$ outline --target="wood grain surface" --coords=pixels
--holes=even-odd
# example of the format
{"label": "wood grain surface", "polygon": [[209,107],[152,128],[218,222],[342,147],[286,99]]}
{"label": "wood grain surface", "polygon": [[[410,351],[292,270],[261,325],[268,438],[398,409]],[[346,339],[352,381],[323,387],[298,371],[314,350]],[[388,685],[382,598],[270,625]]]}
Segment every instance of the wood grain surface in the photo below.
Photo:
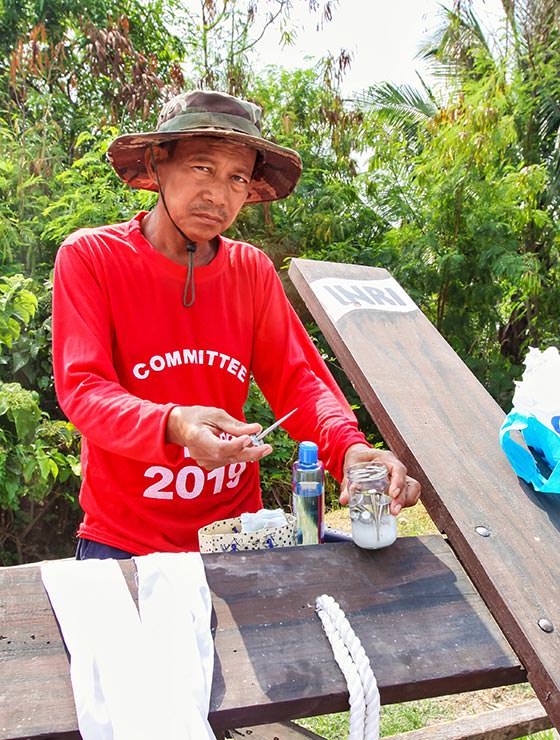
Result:
{"label": "wood grain surface", "polygon": [[538,700],[533,700],[520,704],[461,718],[452,722],[448,722],[400,734],[385,737],[384,740],[515,740],[521,737],[551,728],[551,722]]}
{"label": "wood grain surface", "polygon": [[[318,281],[329,277],[335,280],[371,281],[372,286],[390,276],[381,268],[293,259],[289,274],[390,448],[407,464],[410,474],[419,479],[423,487],[423,500],[438,528],[447,535],[454,550],[526,668],[528,676],[555,727],[560,725],[560,495],[536,493],[517,479],[499,446],[498,433],[505,414],[420,310],[393,313],[374,300],[375,290],[356,300],[356,308],[334,320],[326,309],[327,301],[317,299]],[[550,634],[543,631],[537,623],[545,617],[555,628]],[[340,302],[352,303],[347,282]],[[491,534],[482,538],[475,529],[482,524]]]}
{"label": "wood grain surface", "polygon": [[250,740],[326,740],[324,737],[299,726],[292,722],[283,722],[269,725],[265,725],[236,729],[230,732],[230,736],[231,740],[239,740],[243,739]]}
{"label": "wood grain surface", "polygon": [[[402,538],[385,550],[368,552],[347,543],[203,556],[214,607],[213,626],[216,659],[209,720],[216,729],[255,725],[344,710],[348,707],[346,686],[314,610],[315,598],[325,592],[333,596],[346,612],[367,653],[379,683],[383,704],[524,681],[525,673],[443,537],[436,535],[420,538]],[[0,568],[0,739],[52,737],[77,730],[66,652],[40,578],[39,566]],[[133,562],[120,561],[134,597]]]}

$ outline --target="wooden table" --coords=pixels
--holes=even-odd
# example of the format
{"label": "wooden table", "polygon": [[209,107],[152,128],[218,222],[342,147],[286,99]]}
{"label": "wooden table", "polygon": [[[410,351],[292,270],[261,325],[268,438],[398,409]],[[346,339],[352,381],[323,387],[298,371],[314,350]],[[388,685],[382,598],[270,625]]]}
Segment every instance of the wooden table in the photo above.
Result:
{"label": "wooden table", "polygon": [[[385,551],[366,552],[349,543],[203,556],[214,605],[213,625],[216,657],[210,720],[216,730],[340,711],[349,707],[346,686],[314,610],[315,597],[327,592],[340,602],[367,651],[378,680],[383,704],[525,681],[525,673],[443,536],[435,535],[419,538],[402,538]],[[55,733],[70,733],[67,737],[78,737],[67,655],[40,579],[39,566],[0,568],[0,739],[45,738]],[[132,562],[120,561],[134,596]]]}

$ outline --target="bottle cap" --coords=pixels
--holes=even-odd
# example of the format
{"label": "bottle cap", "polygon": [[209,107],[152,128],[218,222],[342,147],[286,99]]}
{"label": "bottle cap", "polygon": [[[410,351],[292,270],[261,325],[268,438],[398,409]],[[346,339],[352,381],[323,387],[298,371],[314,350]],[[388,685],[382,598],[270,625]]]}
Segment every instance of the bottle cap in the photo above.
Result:
{"label": "bottle cap", "polygon": [[300,464],[306,466],[312,466],[317,464],[318,460],[318,446],[314,443],[309,441],[305,441],[299,444],[299,452],[298,459]]}

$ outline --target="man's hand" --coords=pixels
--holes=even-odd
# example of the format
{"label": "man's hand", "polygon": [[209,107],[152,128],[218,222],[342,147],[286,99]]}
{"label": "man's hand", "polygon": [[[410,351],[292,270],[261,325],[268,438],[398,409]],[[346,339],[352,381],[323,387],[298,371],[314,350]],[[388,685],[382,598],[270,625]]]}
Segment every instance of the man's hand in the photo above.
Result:
{"label": "man's hand", "polygon": [[390,451],[374,449],[362,444],[356,444],[349,447],[344,457],[344,476],[341,487],[340,504],[348,505],[348,482],[346,476],[347,469],[352,465],[371,461],[386,465],[390,476],[390,484],[388,493],[393,500],[390,505],[390,511],[395,516],[405,507],[415,506],[420,496],[421,490],[420,484],[414,479],[408,476],[406,468]]}
{"label": "man's hand", "polygon": [[[189,454],[201,467],[210,470],[235,462],[254,462],[271,453],[273,448],[269,445],[253,446],[249,435],[258,434],[263,428],[257,423],[250,424],[237,420],[221,409],[201,406],[191,406],[189,407],[174,407],[168,418],[166,437],[167,441],[188,448]],[[234,438],[226,441],[218,437],[223,432],[231,434]]]}

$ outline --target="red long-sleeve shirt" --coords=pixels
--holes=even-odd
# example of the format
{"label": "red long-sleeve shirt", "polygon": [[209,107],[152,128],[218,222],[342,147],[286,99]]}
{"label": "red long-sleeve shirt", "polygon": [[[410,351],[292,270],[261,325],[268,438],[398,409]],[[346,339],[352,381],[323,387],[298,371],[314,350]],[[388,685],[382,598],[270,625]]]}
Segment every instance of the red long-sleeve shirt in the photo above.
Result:
{"label": "red long-sleeve shirt", "polygon": [[315,440],[327,469],[340,481],[345,450],[351,445],[365,440],[348,405],[285,296],[281,283],[269,258],[257,247],[221,237],[216,257],[208,265],[195,268],[196,298],[193,307],[183,308],[182,299],[187,270],[156,251],[140,232],[141,212],[129,222],[75,232],[61,245],[55,264],[53,307],[53,357],[56,388],[61,408],[83,435],[81,505],[85,513],[78,535],[138,554],[198,549],[197,530],[207,523],[261,508],[258,464],[237,463],[208,472],[188,457],[188,449],[165,442],[167,418],[173,406],[205,405],[221,408],[241,420],[251,372],[278,418],[297,406],[298,410],[284,425],[293,438]]}

